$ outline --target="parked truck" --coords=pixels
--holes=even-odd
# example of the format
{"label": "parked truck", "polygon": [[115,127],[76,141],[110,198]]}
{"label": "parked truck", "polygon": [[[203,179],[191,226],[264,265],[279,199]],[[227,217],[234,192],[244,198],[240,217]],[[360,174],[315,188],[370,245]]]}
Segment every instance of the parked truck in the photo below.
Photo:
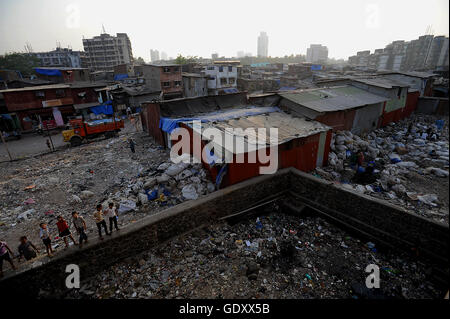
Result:
{"label": "parked truck", "polygon": [[65,130],[62,132],[65,142],[70,142],[71,146],[77,146],[81,145],[84,140],[95,138],[103,135],[107,137],[111,137],[116,136],[120,129],[124,127],[124,123],[123,120],[116,118],[115,121],[111,118],[112,119],[103,119],[97,120],[85,121],[81,119],[73,119],[69,121],[69,125],[72,129]]}

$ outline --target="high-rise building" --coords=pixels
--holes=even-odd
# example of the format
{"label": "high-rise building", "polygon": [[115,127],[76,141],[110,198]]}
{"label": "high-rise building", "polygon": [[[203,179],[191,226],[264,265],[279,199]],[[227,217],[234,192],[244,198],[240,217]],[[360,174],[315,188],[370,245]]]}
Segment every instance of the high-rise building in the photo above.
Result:
{"label": "high-rise building", "polygon": [[219,56],[219,54],[217,53],[212,53],[211,56],[212,60],[217,60]]}
{"label": "high-rise building", "polygon": [[267,57],[268,55],[268,37],[266,33],[267,32],[260,32],[260,35],[258,36],[257,47],[257,56],[260,57]]}
{"label": "high-rise building", "polygon": [[322,44],[312,44],[309,46],[311,47],[307,49],[306,61],[312,63],[323,63],[327,62],[328,58],[328,48],[325,46],[320,45]]}
{"label": "high-rise building", "polygon": [[30,53],[40,60],[39,66],[56,67],[63,67],[82,68],[82,63],[81,58],[83,53],[79,51],[74,51],[69,48],[60,48],[60,47],[48,52],[44,52]]}
{"label": "high-rise building", "polygon": [[444,67],[449,67],[449,38],[444,36],[438,36],[433,38],[426,60],[425,65],[427,69],[438,69]]}
{"label": "high-rise building", "polygon": [[90,39],[83,39],[83,44],[86,57],[86,67],[95,71],[112,71],[116,65],[133,63],[133,57],[130,39],[129,38],[126,33],[117,33],[117,36],[112,36],[106,33],[104,33],[99,36],[96,36]]}
{"label": "high-rise building", "polygon": [[155,62],[160,60],[159,51],[157,50],[152,50],[151,48],[150,52],[151,58],[151,62]]}
{"label": "high-rise building", "polygon": [[162,51],[161,54],[161,60],[167,60],[168,58],[168,56],[166,52]]}

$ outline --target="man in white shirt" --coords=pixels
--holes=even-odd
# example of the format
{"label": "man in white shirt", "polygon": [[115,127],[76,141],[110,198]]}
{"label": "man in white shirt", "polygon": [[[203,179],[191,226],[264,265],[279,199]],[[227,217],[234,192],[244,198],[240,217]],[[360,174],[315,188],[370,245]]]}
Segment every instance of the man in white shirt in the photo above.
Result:
{"label": "man in white shirt", "polygon": [[117,219],[117,208],[115,208],[113,203],[111,202],[110,202],[107,209],[104,210],[104,215],[108,220],[109,218],[110,232],[112,232],[113,228],[113,222],[117,231],[121,229],[118,228]]}

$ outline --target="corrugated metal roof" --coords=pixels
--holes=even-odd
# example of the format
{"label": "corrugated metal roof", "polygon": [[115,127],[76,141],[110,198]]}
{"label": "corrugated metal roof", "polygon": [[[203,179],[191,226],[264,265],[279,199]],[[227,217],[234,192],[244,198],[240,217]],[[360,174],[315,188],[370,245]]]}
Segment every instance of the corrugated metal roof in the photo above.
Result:
{"label": "corrugated metal roof", "polygon": [[[273,112],[271,113],[252,116],[247,116],[229,120],[209,123],[201,123],[201,132],[200,127],[187,123],[190,126],[198,133],[204,133],[206,128],[215,128],[220,130],[222,137],[220,141],[215,140],[211,143],[216,147],[215,154],[219,157],[228,159],[232,158],[232,154],[240,154],[266,148],[269,146],[276,146],[297,138],[305,137],[330,130],[331,128],[321,123],[304,119],[305,118],[295,117],[283,112]],[[224,134],[231,134],[236,143],[233,145],[224,145]],[[258,131],[255,129],[261,129],[266,128],[266,135],[261,136],[262,140],[258,142]],[[278,136],[276,137],[270,134],[270,128],[278,128]],[[243,129],[241,133],[234,129]],[[256,130],[244,132],[247,129],[252,129]],[[210,140],[211,136],[203,136]],[[233,128],[232,132],[228,131]],[[262,134],[260,130],[259,134]]]}
{"label": "corrugated metal roof", "polygon": [[376,95],[352,86],[341,86],[339,87],[325,88],[283,93],[278,93],[284,98],[295,103],[311,109],[317,112],[330,112],[344,110],[364,106],[366,105],[380,103],[388,100],[388,98]]}
{"label": "corrugated metal roof", "polygon": [[34,86],[29,87],[10,89],[8,89],[0,91],[0,93],[16,92],[25,91],[34,91],[38,90],[55,89],[61,89],[68,88],[71,86],[64,84],[56,84],[52,85]]}
{"label": "corrugated metal roof", "polygon": [[368,85],[375,86],[388,89],[391,89],[395,87],[409,87],[409,84],[403,82],[390,79],[377,77],[378,78],[353,78],[352,80],[357,82],[364,83]]}

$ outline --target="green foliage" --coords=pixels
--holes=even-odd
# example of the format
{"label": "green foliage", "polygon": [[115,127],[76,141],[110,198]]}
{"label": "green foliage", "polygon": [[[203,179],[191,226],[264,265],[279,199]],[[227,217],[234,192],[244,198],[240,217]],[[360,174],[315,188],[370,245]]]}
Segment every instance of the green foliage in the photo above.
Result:
{"label": "green foliage", "polygon": [[142,57],[138,57],[135,59],[135,63],[139,65],[144,65],[145,63],[144,59]]}
{"label": "green foliage", "polygon": [[198,61],[198,57],[196,56],[190,56],[184,57],[180,54],[178,54],[178,55],[174,62],[177,64],[184,65],[182,64],[194,63]]}
{"label": "green foliage", "polygon": [[38,58],[32,54],[15,52],[13,53],[7,53],[4,55],[0,56],[0,69],[18,70],[24,75],[30,75],[34,73],[33,67],[38,67],[40,62]]}

